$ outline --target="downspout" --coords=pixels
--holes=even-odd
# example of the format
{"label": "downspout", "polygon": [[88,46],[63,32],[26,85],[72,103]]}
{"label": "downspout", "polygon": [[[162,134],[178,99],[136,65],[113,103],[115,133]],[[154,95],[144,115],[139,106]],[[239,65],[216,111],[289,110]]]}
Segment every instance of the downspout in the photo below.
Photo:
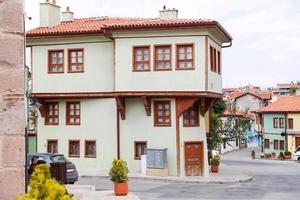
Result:
{"label": "downspout", "polygon": [[287,126],[288,122],[287,113],[285,113],[285,151],[288,151],[288,141],[287,130]]}
{"label": "downspout", "polygon": [[116,111],[117,117],[116,115],[117,119],[117,159],[120,159],[120,125],[119,112],[117,107],[117,113]]}

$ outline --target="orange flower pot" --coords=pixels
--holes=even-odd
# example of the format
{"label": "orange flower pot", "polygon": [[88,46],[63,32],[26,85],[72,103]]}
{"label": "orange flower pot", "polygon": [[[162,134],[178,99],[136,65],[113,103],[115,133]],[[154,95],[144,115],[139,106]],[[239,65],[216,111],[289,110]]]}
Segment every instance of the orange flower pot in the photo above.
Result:
{"label": "orange flower pot", "polygon": [[217,165],[211,165],[211,172],[214,173],[218,173],[219,171],[219,166]]}
{"label": "orange flower pot", "polygon": [[128,183],[126,182],[122,183],[114,183],[114,191],[116,196],[126,196],[128,193]]}

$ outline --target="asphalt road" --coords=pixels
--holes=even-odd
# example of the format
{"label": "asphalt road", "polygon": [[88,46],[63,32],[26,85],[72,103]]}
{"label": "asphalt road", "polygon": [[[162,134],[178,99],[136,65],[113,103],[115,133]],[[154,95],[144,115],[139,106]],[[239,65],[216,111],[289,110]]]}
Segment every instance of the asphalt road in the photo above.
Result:
{"label": "asphalt road", "polygon": [[[222,164],[230,167],[237,172],[246,174],[254,177],[254,181],[239,183],[241,182],[233,183],[181,183],[159,182],[136,180],[129,181],[129,186],[130,190],[139,196],[143,200],[152,200],[156,199],[165,200],[185,200],[208,199],[257,199],[280,200],[285,200],[300,199],[300,163],[291,161],[266,160],[258,159],[253,160],[249,158],[250,150],[242,150],[228,153],[222,157]],[[76,184],[82,184],[95,185],[97,190],[111,190],[113,185],[108,178],[90,177],[82,178]]]}

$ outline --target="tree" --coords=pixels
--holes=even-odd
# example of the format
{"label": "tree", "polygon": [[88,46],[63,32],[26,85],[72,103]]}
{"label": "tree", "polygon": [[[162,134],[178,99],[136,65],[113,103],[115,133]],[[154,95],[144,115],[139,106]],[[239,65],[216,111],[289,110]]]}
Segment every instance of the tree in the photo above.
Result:
{"label": "tree", "polygon": [[295,95],[298,88],[298,87],[294,85],[290,87],[290,92],[289,90],[290,94],[291,95]]}

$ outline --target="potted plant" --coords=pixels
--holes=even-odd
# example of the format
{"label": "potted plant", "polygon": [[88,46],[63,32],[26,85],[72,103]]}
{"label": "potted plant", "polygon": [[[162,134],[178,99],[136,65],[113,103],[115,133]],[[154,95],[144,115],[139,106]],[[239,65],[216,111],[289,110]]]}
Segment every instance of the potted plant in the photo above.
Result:
{"label": "potted plant", "polygon": [[287,159],[291,159],[292,153],[289,151],[285,151],[284,154],[284,158]]}
{"label": "potted plant", "polygon": [[280,160],[284,160],[285,158],[284,157],[284,153],[282,152],[281,151],[278,157]]}
{"label": "potted plant", "polygon": [[117,160],[119,159],[114,159],[112,163],[112,166],[110,170],[109,175],[111,177],[111,181],[114,182],[114,191],[116,196],[126,196],[128,193],[128,182],[127,184],[128,178],[128,172],[129,172],[126,161],[122,160],[123,159]]}
{"label": "potted plant", "polygon": [[251,154],[252,159],[255,159],[255,151],[253,150],[252,149]]}
{"label": "potted plant", "polygon": [[211,160],[211,172],[214,173],[218,173],[219,172],[220,158],[218,155],[215,155]]}
{"label": "potted plant", "polygon": [[270,153],[266,153],[265,156],[267,159],[271,159],[272,158],[272,154]]}

